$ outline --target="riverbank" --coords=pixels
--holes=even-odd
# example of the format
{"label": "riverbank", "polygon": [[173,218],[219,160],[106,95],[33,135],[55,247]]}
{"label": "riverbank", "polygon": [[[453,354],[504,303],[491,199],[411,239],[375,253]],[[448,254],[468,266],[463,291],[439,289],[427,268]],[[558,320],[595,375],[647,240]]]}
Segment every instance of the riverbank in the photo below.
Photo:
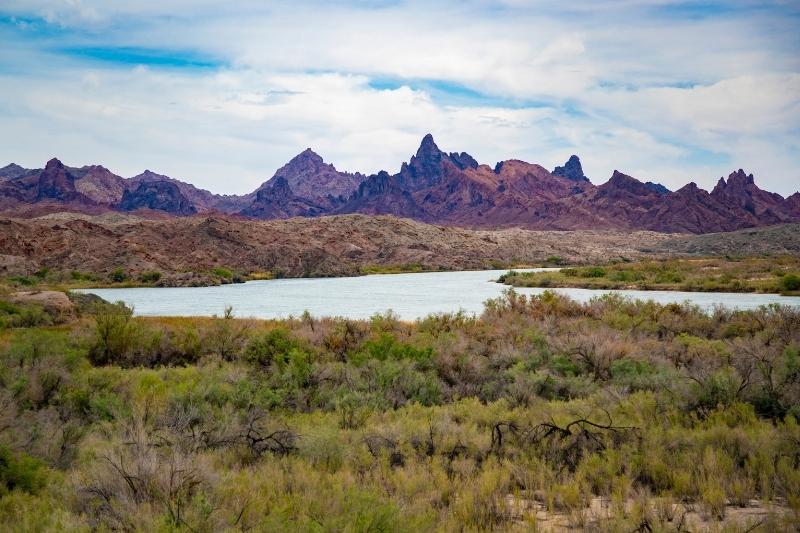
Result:
{"label": "riverbank", "polygon": [[554,272],[520,272],[510,271],[499,277],[498,282],[515,287],[572,288],[626,290],[648,290],[700,292],[764,293],[800,296],[800,257],[785,255],[779,257],[735,259],[725,258],[653,260],[636,262],[620,262],[577,267],[566,267]]}

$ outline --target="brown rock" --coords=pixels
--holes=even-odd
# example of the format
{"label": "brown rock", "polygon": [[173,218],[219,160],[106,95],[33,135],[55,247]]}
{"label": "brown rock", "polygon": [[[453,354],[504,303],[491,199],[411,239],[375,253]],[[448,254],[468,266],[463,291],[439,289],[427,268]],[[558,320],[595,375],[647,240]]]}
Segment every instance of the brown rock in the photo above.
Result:
{"label": "brown rock", "polygon": [[11,302],[25,304],[34,304],[42,306],[57,322],[61,322],[69,320],[75,317],[76,310],[75,306],[65,293],[58,291],[24,291],[11,294],[9,298]]}

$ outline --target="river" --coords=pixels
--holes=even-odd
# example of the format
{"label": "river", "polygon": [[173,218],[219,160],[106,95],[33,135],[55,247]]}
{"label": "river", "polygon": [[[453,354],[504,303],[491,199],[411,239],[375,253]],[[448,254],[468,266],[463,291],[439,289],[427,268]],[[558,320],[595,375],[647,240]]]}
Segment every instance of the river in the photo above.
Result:
{"label": "river", "polygon": [[[505,270],[468,271],[375,275],[335,278],[276,279],[210,287],[174,288],[134,288],[80,289],[75,292],[93,293],[109,301],[122,301],[133,307],[137,316],[201,316],[222,315],[226,306],[232,306],[236,317],[284,318],[290,315],[298,316],[307,310],[314,316],[337,316],[359,319],[390,309],[403,320],[413,320],[434,313],[463,310],[468,313],[480,313],[486,300],[500,296],[508,287],[494,282]],[[616,292],[632,298],[649,299],[662,303],[689,301],[707,310],[717,304],[740,309],[749,309],[772,303],[800,307],[800,298],[767,294],[678,292],[672,291],[567,289],[552,289],[583,303],[602,293]],[[517,288],[517,292],[524,294],[542,293],[545,289]]]}

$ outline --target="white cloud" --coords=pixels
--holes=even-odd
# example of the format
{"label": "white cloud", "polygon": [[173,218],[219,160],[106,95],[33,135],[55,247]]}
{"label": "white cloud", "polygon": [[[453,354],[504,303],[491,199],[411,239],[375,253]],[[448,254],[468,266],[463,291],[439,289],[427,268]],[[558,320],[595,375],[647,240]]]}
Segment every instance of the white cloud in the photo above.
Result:
{"label": "white cloud", "polygon": [[[29,27],[17,31],[0,28],[0,40],[12,35],[0,48],[0,103],[5,119],[0,135],[0,158],[34,166],[57,154],[71,164],[102,163],[127,176],[148,167],[220,192],[244,192],[252,189],[292,156],[309,145],[343,170],[394,170],[415,150],[421,136],[431,130],[444,150],[467,150],[486,164],[514,156],[553,167],[574,152],[581,156],[588,175],[602,183],[614,169],[677,187],[691,179],[709,188],[719,176],[741,166],[756,173],[760,183],[785,194],[797,189],[799,158],[797,125],[800,121],[800,42],[794,33],[798,13],[790,7],[735,1],[718,15],[680,16],[652,12],[671,7],[659,0],[621,0],[562,3],[520,0],[455,2],[284,2],[245,1],[223,6],[209,0],[148,0],[120,3],[95,0],[6,0],[0,11],[15,15]],[[139,47],[192,52],[227,62],[222,69],[164,69],[94,63],[56,53],[52,49],[79,47]],[[41,33],[27,20],[38,15],[53,21],[49,32]],[[445,82],[442,91],[429,92],[421,79]],[[393,89],[377,90],[369,82],[388,79]],[[458,91],[484,94],[465,103]],[[729,8],[746,5],[744,14]]]}

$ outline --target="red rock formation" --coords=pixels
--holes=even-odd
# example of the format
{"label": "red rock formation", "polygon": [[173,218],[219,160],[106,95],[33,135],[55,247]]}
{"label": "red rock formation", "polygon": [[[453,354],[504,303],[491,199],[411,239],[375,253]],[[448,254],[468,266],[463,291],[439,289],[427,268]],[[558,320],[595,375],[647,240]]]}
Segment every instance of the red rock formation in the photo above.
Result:
{"label": "red rock formation", "polygon": [[153,209],[176,215],[220,212],[264,219],[351,213],[388,214],[433,223],[473,227],[517,226],[540,229],[647,229],[659,231],[705,233],[800,221],[800,192],[787,198],[758,188],[753,177],[740,170],[721,180],[710,194],[691,183],[673,193],[658,183],[644,182],[616,170],[608,182],[596,187],[585,177],[578,156],[572,156],[563,167],[557,167],[552,173],[541,166],[513,159],[498,163],[494,168],[480,164],[468,153],[447,153],[439,149],[430,133],[424,137],[416,153],[394,175],[383,171],[368,177],[338,171],[309,148],[295,157],[255,191],[245,196],[219,196],[172,178],[148,171],[126,180],[97,165],[71,169],[52,159],[43,170],[28,170],[13,164],[0,169],[0,209],[7,211],[30,205],[32,214],[50,210]]}

